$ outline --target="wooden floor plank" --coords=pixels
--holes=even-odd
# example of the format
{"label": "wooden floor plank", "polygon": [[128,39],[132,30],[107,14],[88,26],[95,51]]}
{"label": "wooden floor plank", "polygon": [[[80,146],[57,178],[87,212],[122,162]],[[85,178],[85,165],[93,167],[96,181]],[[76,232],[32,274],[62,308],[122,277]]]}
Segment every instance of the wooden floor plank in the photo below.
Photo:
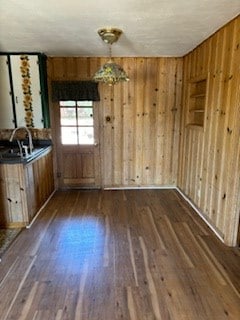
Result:
{"label": "wooden floor plank", "polygon": [[175,190],[129,190],[119,191],[83,190],[57,191],[31,227],[22,232],[3,256],[0,266],[0,309],[1,319],[32,320],[121,320],[213,320],[235,320],[240,319],[240,253],[238,248],[225,247]]}

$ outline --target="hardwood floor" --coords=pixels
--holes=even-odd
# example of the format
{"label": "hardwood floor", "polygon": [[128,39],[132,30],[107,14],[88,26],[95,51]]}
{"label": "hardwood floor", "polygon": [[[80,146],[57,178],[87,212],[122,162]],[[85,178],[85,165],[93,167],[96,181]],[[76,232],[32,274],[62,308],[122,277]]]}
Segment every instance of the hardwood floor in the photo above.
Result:
{"label": "hardwood floor", "polygon": [[201,320],[240,319],[240,249],[226,247],[218,240],[175,190],[85,191],[58,191],[49,202],[31,228],[23,231],[3,257],[0,266],[0,320],[12,319],[17,320],[58,320],[62,319],[77,320],[113,320],[118,319],[141,320]]}

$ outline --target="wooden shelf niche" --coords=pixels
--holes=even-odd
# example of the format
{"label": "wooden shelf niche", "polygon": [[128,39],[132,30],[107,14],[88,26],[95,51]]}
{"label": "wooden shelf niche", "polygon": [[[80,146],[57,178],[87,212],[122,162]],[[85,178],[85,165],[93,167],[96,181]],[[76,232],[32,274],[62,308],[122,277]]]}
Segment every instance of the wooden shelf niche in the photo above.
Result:
{"label": "wooden shelf niche", "polygon": [[189,81],[188,96],[188,117],[187,124],[190,126],[194,126],[203,127],[204,125],[205,109],[207,90],[207,77],[202,77],[197,79],[193,79]]}

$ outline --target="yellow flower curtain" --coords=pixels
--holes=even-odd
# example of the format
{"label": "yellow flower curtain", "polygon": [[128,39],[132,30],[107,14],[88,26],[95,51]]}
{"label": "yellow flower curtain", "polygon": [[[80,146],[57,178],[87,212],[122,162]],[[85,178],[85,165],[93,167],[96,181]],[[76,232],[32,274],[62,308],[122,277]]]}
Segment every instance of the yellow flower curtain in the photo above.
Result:
{"label": "yellow flower curtain", "polygon": [[32,101],[33,101],[32,97],[31,84],[31,79],[30,68],[29,59],[27,55],[21,55],[20,58],[21,61],[20,68],[22,79],[23,100],[23,104],[25,112],[25,122],[27,127],[34,127],[33,112],[33,108]]}

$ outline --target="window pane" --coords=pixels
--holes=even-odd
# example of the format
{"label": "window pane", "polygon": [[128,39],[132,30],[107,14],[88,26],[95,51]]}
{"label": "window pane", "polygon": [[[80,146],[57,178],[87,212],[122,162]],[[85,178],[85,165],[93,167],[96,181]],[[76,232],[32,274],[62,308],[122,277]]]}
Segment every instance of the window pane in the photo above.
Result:
{"label": "window pane", "polygon": [[75,126],[77,125],[76,120],[76,109],[74,108],[62,108],[60,109],[61,115],[61,122],[60,120],[61,125],[71,125]]}
{"label": "window pane", "polygon": [[85,107],[87,106],[92,107],[93,103],[92,101],[77,101],[77,106],[78,106],[82,107],[80,106]]}
{"label": "window pane", "polygon": [[79,132],[79,144],[94,144],[94,134],[93,127],[80,127],[78,128]]}
{"label": "window pane", "polygon": [[89,126],[87,125],[93,126],[93,113],[92,115],[93,109],[91,108],[78,108],[78,125],[85,126]]}
{"label": "window pane", "polygon": [[75,127],[62,127],[61,130],[61,138],[62,144],[76,144],[78,143],[77,138],[77,128]]}
{"label": "window pane", "polygon": [[74,101],[60,101],[60,106],[76,106],[76,102]]}

